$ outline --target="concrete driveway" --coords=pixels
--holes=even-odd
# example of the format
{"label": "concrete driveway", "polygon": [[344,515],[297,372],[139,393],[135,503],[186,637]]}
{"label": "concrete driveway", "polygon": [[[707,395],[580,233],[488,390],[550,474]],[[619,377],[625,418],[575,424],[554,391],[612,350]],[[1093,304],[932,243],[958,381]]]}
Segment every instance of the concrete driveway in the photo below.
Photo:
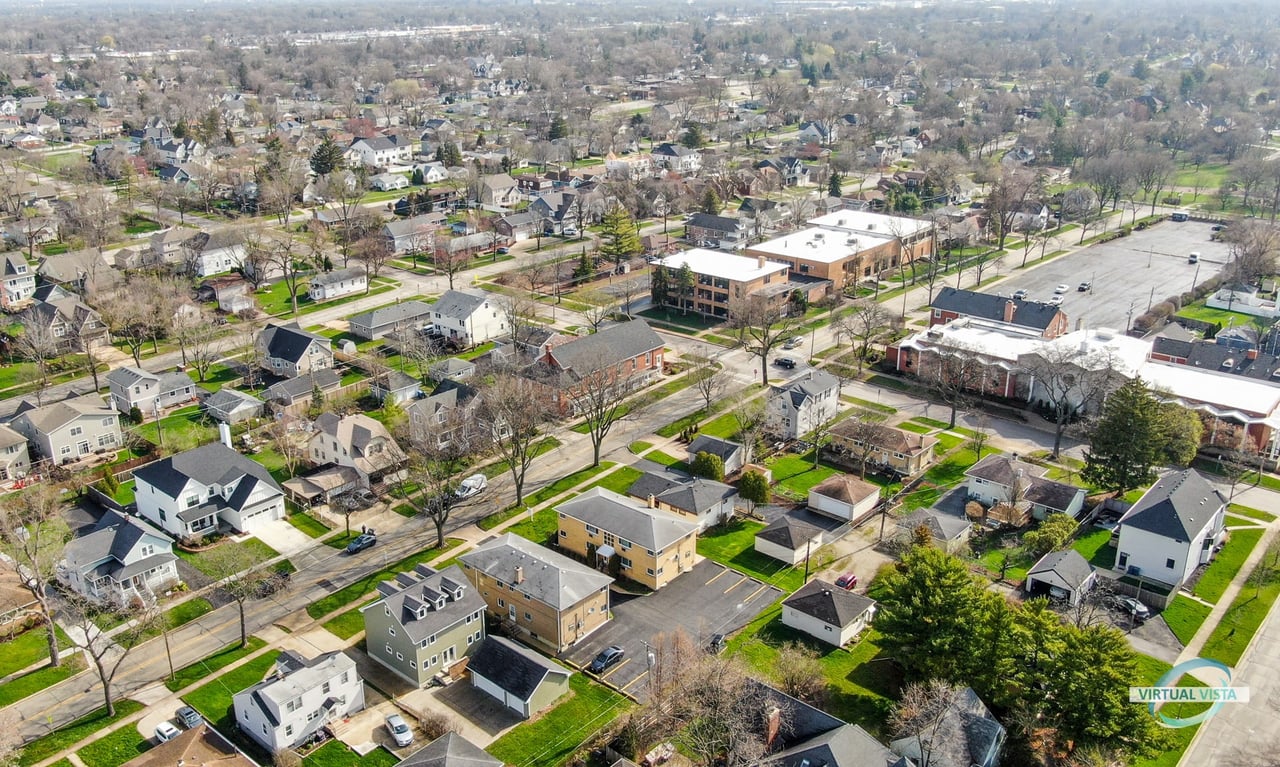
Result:
{"label": "concrete driveway", "polygon": [[705,558],[691,570],[657,592],[642,597],[613,595],[613,620],[565,654],[565,659],[577,666],[584,667],[604,648],[613,645],[621,646],[626,654],[622,662],[607,670],[601,679],[608,685],[643,700],[646,695],[647,659],[646,642],[650,647],[660,641],[659,635],[670,635],[681,629],[701,647],[714,633],[730,633],[743,627],[783,595],[783,591]]}

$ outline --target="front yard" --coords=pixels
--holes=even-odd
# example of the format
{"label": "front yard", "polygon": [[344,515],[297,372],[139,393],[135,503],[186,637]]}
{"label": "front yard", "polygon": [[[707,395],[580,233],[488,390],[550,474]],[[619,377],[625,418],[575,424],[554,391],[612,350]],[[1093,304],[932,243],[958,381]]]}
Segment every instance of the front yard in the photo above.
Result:
{"label": "front yard", "polygon": [[[255,566],[279,556],[278,552],[265,543],[256,538],[248,538],[243,541],[225,540],[217,545],[239,547],[252,552]],[[207,561],[200,552],[190,552],[175,548],[174,553],[189,564],[203,573],[212,577],[219,575],[209,569]]]}
{"label": "front yard", "polygon": [[1248,557],[1262,536],[1263,528],[1247,528],[1230,531],[1228,541],[1207,568],[1196,583],[1193,593],[1205,601],[1215,603],[1219,601],[1227,588],[1236,577]]}

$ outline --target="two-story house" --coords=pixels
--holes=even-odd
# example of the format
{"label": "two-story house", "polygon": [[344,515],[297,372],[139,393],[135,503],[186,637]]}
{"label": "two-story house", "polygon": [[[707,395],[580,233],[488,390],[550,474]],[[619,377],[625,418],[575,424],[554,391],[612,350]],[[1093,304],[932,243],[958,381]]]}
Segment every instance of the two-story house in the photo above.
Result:
{"label": "two-story house", "polygon": [[505,315],[494,295],[479,290],[447,290],[432,306],[432,318],[439,331],[460,346],[465,347],[475,346],[508,334]]}
{"label": "two-story house", "polygon": [[605,488],[596,487],[556,507],[558,518],[557,545],[605,571],[611,571],[654,590],[661,588],[693,566],[698,525],[696,521],[640,503]]}
{"label": "two-story house", "polygon": [[839,379],[823,370],[812,370],[782,386],[771,387],[768,403],[770,428],[776,434],[785,439],[794,439],[806,434],[835,417],[839,411]]}
{"label": "two-story house", "polygon": [[181,371],[157,374],[131,366],[124,366],[111,371],[106,377],[109,389],[109,401],[120,414],[128,414],[136,406],[144,417],[154,417],[163,409],[193,401],[197,398],[197,387],[188,374]]}
{"label": "two-story house", "polygon": [[443,240],[446,236],[440,230],[445,226],[447,218],[444,212],[435,211],[386,222],[378,233],[396,255],[415,253],[421,255],[430,253],[434,249],[437,239]]}
{"label": "two-story house", "polygon": [[381,599],[362,608],[368,653],[374,659],[402,678],[419,687],[425,687],[437,673],[448,673],[451,666],[471,654],[485,635],[485,603],[456,564],[437,572],[426,565],[418,565],[414,570],[397,574],[394,580],[380,582],[378,589]]}
{"label": "two-story house", "polygon": [[716,247],[727,250],[739,249],[745,246],[751,230],[748,220],[697,212],[689,217],[686,223],[686,237],[692,242],[705,247]]}
{"label": "two-story house", "polygon": [[360,484],[366,487],[403,467],[407,461],[407,456],[382,423],[362,413],[353,414],[340,417],[333,413],[322,413],[314,422],[315,431],[308,444],[308,460],[318,466],[334,465],[354,468],[359,474]]}
{"label": "two-story house", "polygon": [[675,514],[696,523],[700,530],[728,521],[732,517],[738,497],[738,492],[733,486],[707,478],[682,476],[671,473],[654,473],[646,472],[628,488],[627,495],[655,508]]}
{"label": "two-story house", "polygon": [[355,138],[343,155],[350,164],[373,168],[384,168],[395,165],[406,165],[412,163],[413,153],[413,142],[401,139],[398,135]]}
{"label": "two-story house", "polygon": [[26,437],[40,456],[61,465],[92,454],[116,450],[124,445],[117,412],[96,396],[89,395],[40,406],[24,400],[9,425],[14,430]]}
{"label": "two-story house", "polygon": [[270,324],[261,331],[255,343],[261,367],[267,371],[284,378],[296,378],[320,370],[331,369],[335,363],[330,339],[302,330],[296,322],[285,325]]}
{"label": "two-story house", "polygon": [[486,438],[479,419],[480,392],[473,387],[455,380],[445,379],[427,396],[417,400],[405,408],[409,421],[410,440],[415,445],[434,450],[447,448],[457,440],[466,442]]}
{"label": "two-story house", "polygon": [[865,455],[868,468],[891,471],[902,476],[913,476],[927,469],[934,461],[937,438],[886,426],[870,429],[857,419],[847,419],[833,426],[829,433],[829,444],[832,451],[849,457],[859,464]]}
{"label": "two-story house", "polygon": [[25,477],[30,471],[30,461],[27,438],[7,426],[0,425],[0,481],[9,481]]}
{"label": "two-story house", "polygon": [[265,679],[233,695],[233,710],[237,727],[270,753],[290,749],[308,740],[322,727],[365,709],[364,684],[354,661],[343,652],[325,653],[309,660],[287,649],[277,659],[275,672]]}
{"label": "two-story house", "polygon": [[171,539],[141,519],[108,510],[90,531],[73,539],[66,544],[57,572],[59,580],[78,593],[99,600],[126,605],[136,596],[149,604],[154,602],[156,593],[177,584],[180,580]]}
{"label": "two-story house", "polygon": [[609,586],[613,579],[587,566],[514,534],[508,533],[459,557],[464,573],[486,603],[488,613],[503,622],[512,631],[557,653],[561,652],[585,638],[609,620]]}
{"label": "two-story house", "polygon": [[1112,537],[1117,545],[1116,570],[1165,583],[1176,589],[1191,576],[1197,567],[1212,560],[1215,548],[1225,537],[1225,513],[1227,498],[1197,471],[1188,469],[1163,475],[1124,515]]}
{"label": "two-story house", "polygon": [[631,391],[646,385],[663,370],[663,340],[643,320],[632,320],[607,327],[593,334],[550,347],[542,358],[541,363],[550,373],[562,375],[556,394],[557,405],[562,412],[576,412],[583,390],[579,382],[586,378],[604,376],[607,380],[598,382],[616,387],[621,391]]}
{"label": "two-story house", "polygon": [[143,263],[161,265],[165,264],[174,265],[182,263],[185,257],[185,243],[197,233],[195,229],[177,227],[173,227],[153,233],[149,240],[150,252],[142,257]]}
{"label": "two-story house", "polygon": [[193,235],[182,243],[183,255],[187,272],[198,277],[227,273],[242,266],[246,255],[246,248],[242,230],[235,228],[227,227],[210,232],[200,232]]}
{"label": "two-story house", "polygon": [[308,294],[313,301],[323,301],[366,291],[368,284],[368,277],[366,269],[359,267],[350,267],[317,275],[311,279],[309,283]]}
{"label": "two-story house", "polygon": [[1025,504],[1029,513],[1037,520],[1043,520],[1049,513],[1061,513],[1074,517],[1082,510],[1085,498],[1084,489],[1046,478],[1047,469],[1004,455],[992,455],[983,459],[966,471],[968,496],[986,506],[1014,503]]}
{"label": "two-story house", "polygon": [[174,537],[200,537],[213,533],[221,523],[239,532],[252,532],[263,523],[285,518],[284,493],[263,465],[248,458],[223,443],[216,442],[177,454],[135,469],[135,496],[138,514]]}
{"label": "two-story house", "polygon": [[3,254],[3,291],[0,291],[0,308],[6,311],[18,311],[30,301],[36,290],[36,274],[21,253],[15,251]]}
{"label": "two-story house", "polygon": [[504,173],[481,176],[479,187],[479,202],[484,205],[499,207],[510,207],[520,201],[522,197],[515,179]]}
{"label": "two-story house", "polygon": [[45,285],[37,288],[31,304],[22,312],[21,319],[24,326],[29,328],[38,326],[46,330],[56,340],[59,350],[64,353],[102,346],[110,342],[109,328],[97,312],[75,296],[54,285]]}
{"label": "two-story house", "polygon": [[652,151],[651,155],[653,164],[655,167],[682,174],[695,174],[702,168],[702,156],[698,151],[678,144],[664,143]]}

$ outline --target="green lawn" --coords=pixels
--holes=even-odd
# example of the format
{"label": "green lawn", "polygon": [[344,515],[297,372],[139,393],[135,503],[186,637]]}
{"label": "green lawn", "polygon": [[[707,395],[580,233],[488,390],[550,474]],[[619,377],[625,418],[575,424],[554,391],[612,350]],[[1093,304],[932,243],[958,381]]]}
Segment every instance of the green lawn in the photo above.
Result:
{"label": "green lawn", "polygon": [[595,487],[602,487],[617,493],[624,495],[633,483],[644,475],[642,471],[629,466],[623,466],[588,485],[588,489]]}
{"label": "green lawn", "polygon": [[1217,323],[1225,327],[1232,324],[1239,325],[1247,325],[1250,319],[1250,315],[1207,307],[1202,301],[1183,308],[1177,312],[1177,316],[1184,317],[1210,323]]}
{"label": "green lawn", "polygon": [[53,755],[70,747],[102,729],[141,710],[143,705],[135,701],[124,699],[115,702],[115,716],[108,717],[104,709],[99,709],[47,735],[29,743],[23,748],[17,763],[23,767],[28,767],[49,758]]}
{"label": "green lawn", "polygon": [[[391,291],[399,282],[386,277],[373,278],[368,293],[355,294],[327,301],[315,302],[307,296],[305,279],[299,283],[298,314],[303,315],[323,309],[348,303]],[[283,280],[253,294],[257,300],[262,311],[273,316],[292,316],[292,307],[287,284]]]}
{"label": "green lawn", "polygon": [[1076,538],[1071,547],[1078,552],[1096,568],[1103,569],[1110,569],[1114,567],[1116,549],[1108,545],[1111,538],[1111,531],[1095,527]]}
{"label": "green lawn", "polygon": [[222,363],[215,363],[207,370],[205,381],[197,381],[197,386],[210,392],[217,392],[232,382],[240,380],[241,376],[232,368]]}
{"label": "green lawn", "polygon": [[[657,429],[655,433],[664,437],[673,437],[692,426],[696,426],[707,417],[726,410],[744,401],[764,388],[761,384],[756,383],[721,398],[712,404],[710,409],[701,409]],[[699,430],[701,433],[728,438],[737,433],[737,426],[732,414],[727,413],[715,419]],[[723,432],[728,427],[731,431]]]}
{"label": "green lawn", "polygon": [[1254,528],[1231,531],[1229,540],[1200,578],[1192,592],[1208,602],[1217,603],[1230,583],[1234,580],[1249,555],[1261,537],[1263,530]]}
{"label": "green lawn", "polygon": [[1228,509],[1229,513],[1268,523],[1275,521],[1276,515],[1268,512],[1239,505],[1240,504],[1229,504]]}
{"label": "green lawn", "polygon": [[730,440],[737,436],[739,429],[739,422],[733,413],[727,413],[717,417],[698,428],[698,433],[723,439]]}
{"label": "green lawn", "polygon": [[1191,165],[1185,165],[1176,170],[1172,181],[1171,186],[1192,189],[1199,188],[1201,194],[1211,194],[1220,188],[1228,179],[1232,170],[1232,166],[1225,163],[1207,163],[1199,166]]}
{"label": "green lawn", "polygon": [[347,605],[374,591],[380,581],[392,579],[398,573],[411,570],[418,564],[427,562],[462,543],[460,539],[448,538],[444,549],[430,548],[420,551],[369,575],[309,605],[307,611],[312,618],[318,619]]}
{"label": "green lawn", "polygon": [[363,615],[361,610],[365,605],[378,601],[374,599],[344,612],[323,624],[324,629],[345,640],[364,630]]}
{"label": "green lawn", "polygon": [[993,579],[999,579],[1004,558],[1007,554],[1010,564],[1005,572],[1005,581],[1025,581],[1029,568],[1035,563],[1036,559],[1031,551],[1021,545],[1005,548],[992,548],[984,553],[977,560]]}
{"label": "green lawn", "polygon": [[784,454],[769,460],[766,465],[771,470],[773,480],[775,484],[774,491],[799,500],[807,499],[809,490],[838,472],[835,468],[821,463],[815,469],[813,459],[813,450],[803,455]]}
{"label": "green lawn", "polygon": [[865,409],[870,410],[887,415],[892,415],[898,413],[897,409],[891,406],[851,396],[845,395],[840,397],[842,401],[851,403]]}
{"label": "green lawn", "polygon": [[828,700],[823,709],[843,720],[860,725],[874,735],[881,733],[898,693],[899,677],[890,659],[882,653],[876,642],[878,636],[872,628],[850,649],[833,648],[783,625],[780,619],[781,607],[776,605],[760,615],[729,642],[728,652],[741,658],[765,679],[775,678],[780,647],[785,642],[796,641],[818,652],[827,683]]}
{"label": "green lawn", "polygon": [[594,682],[584,674],[575,674],[570,677],[571,694],[562,698],[557,705],[535,720],[521,723],[488,746],[485,750],[494,757],[508,764],[515,764],[521,767],[556,767],[566,762],[588,738],[608,725],[631,706],[627,699],[607,688]]}
{"label": "green lawn", "polygon": [[629,451],[637,455],[641,454],[653,447],[653,443],[642,441],[634,441],[628,447]]}
{"label": "green lawn", "polygon": [[[1155,758],[1133,762],[1133,767],[1176,767],[1198,729],[1198,726],[1168,730],[1168,736],[1170,741],[1168,749]],[[1151,686],[1172,667],[1168,663],[1137,653],[1138,673],[1135,685]],[[1203,704],[1176,703],[1163,705],[1162,709],[1172,716],[1179,717],[1189,716],[1198,711]],[[1201,686],[1200,682],[1185,674],[1178,682],[1178,686]]]}
{"label": "green lawn", "polygon": [[[47,632],[44,625],[26,631],[13,639],[0,643],[0,679],[42,661],[47,662],[49,656]],[[70,647],[70,641],[60,627],[55,625],[55,633],[60,648]]]}
{"label": "green lawn", "polygon": [[334,739],[328,742],[307,756],[302,762],[304,767],[393,767],[401,760],[383,747],[379,747],[361,757],[339,740]]}
{"label": "green lawn", "polygon": [[1201,657],[1211,658],[1233,666],[1237,663],[1280,593],[1280,579],[1275,563],[1278,553],[1274,548],[1267,552],[1265,560],[1258,563],[1248,582],[1231,604],[1201,651]]}
{"label": "green lawn", "polygon": [[945,432],[940,432],[931,435],[938,440],[938,446],[940,454],[945,454],[950,452],[961,445],[965,441],[964,437]]}
{"label": "green lawn", "polygon": [[279,654],[278,650],[271,650],[195,689],[182,696],[184,701],[202,714],[211,724],[218,725],[224,718],[229,719],[232,715],[230,711],[234,694],[262,680],[273,667]]}
{"label": "green lawn", "polygon": [[552,542],[557,532],[558,526],[558,515],[554,507],[549,507],[538,511],[507,528],[507,532],[515,534],[542,545]]}
{"label": "green lawn", "polygon": [[645,455],[645,459],[664,466],[681,471],[687,471],[688,467],[685,461],[659,450],[654,450]]}
{"label": "green lawn", "polygon": [[1171,603],[1161,614],[1166,623],[1178,639],[1184,646],[1189,643],[1211,612],[1211,607],[1178,594]]}
{"label": "green lawn", "polygon": [[[168,622],[168,628],[172,630],[191,622],[213,610],[212,604],[206,599],[202,597],[195,597],[166,610],[164,614]],[[161,627],[157,625],[145,632],[143,636],[147,638],[153,638],[162,635]]]}
{"label": "green lawn", "polygon": [[[583,469],[561,478],[550,484],[526,496],[523,505],[528,508],[534,507],[546,502],[616,465],[610,462],[604,461],[598,466]],[[478,526],[484,530],[490,530],[521,513],[523,509],[514,506],[489,515],[478,521]]]}
{"label": "green lawn", "polygon": [[151,741],[140,737],[136,726],[128,724],[102,738],[80,748],[76,753],[83,763],[95,767],[118,767],[153,747]]}
{"label": "green lawn", "polygon": [[911,422],[907,421],[897,424],[896,427],[901,430],[918,434],[927,435],[937,430],[933,427]]}
{"label": "green lawn", "polygon": [[0,686],[0,707],[6,706],[70,678],[85,668],[85,663],[81,655],[72,655],[63,659],[62,663],[59,667],[47,666],[14,678]]}
{"label": "green lawn", "polygon": [[162,445],[167,449],[176,452],[187,450],[218,440],[218,434],[216,424],[204,415],[199,405],[195,405],[182,408],[162,418],[159,422],[151,421],[135,427],[137,434],[153,444]]}
{"label": "green lawn", "polygon": [[730,567],[791,593],[803,585],[803,571],[755,551],[754,540],[755,534],[765,527],[763,523],[739,519],[735,519],[726,525],[718,526],[709,529],[699,536],[696,546],[698,554]]}
{"label": "green lawn", "polygon": [[171,692],[176,692],[201,680],[253,653],[265,646],[265,642],[258,637],[250,636],[246,647],[240,647],[239,643],[231,644],[202,660],[178,670],[172,680],[166,680],[166,686]]}
{"label": "green lawn", "polygon": [[[255,565],[277,557],[279,553],[263,542],[256,538],[250,538],[240,542],[229,540],[225,540],[218,545],[240,547],[246,549],[254,554],[254,561]],[[174,553],[194,567],[207,575],[213,576],[217,574],[210,571],[204,557],[198,552],[188,552],[175,548]]]}
{"label": "green lawn", "polygon": [[322,522],[309,514],[301,512],[296,512],[288,515],[287,520],[296,528],[313,539],[322,537],[330,532],[330,529]]}

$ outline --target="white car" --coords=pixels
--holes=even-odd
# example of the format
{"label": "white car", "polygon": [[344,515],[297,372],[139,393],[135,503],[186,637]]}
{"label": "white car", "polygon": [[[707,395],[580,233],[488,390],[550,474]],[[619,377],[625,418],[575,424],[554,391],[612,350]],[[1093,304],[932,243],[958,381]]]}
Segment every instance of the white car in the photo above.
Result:
{"label": "white car", "polygon": [[391,714],[386,717],[385,722],[386,728],[398,747],[405,747],[411,745],[414,741],[414,735],[412,730],[408,725],[400,714]]}
{"label": "white car", "polygon": [[1064,300],[1064,296],[1061,294],[1055,294],[1049,299],[1047,303],[1054,306],[1059,306],[1063,304]]}
{"label": "white car", "polygon": [[472,497],[484,491],[487,487],[487,478],[482,474],[474,474],[464,479],[455,492],[455,496],[460,499],[464,499]]}
{"label": "white car", "polygon": [[1066,284],[1058,284],[1054,291],[1055,294],[1064,294],[1070,290],[1070,286]]}
{"label": "white car", "polygon": [[163,743],[171,740],[179,736],[181,732],[171,721],[165,720],[156,726],[155,731],[155,735],[158,742]]}

